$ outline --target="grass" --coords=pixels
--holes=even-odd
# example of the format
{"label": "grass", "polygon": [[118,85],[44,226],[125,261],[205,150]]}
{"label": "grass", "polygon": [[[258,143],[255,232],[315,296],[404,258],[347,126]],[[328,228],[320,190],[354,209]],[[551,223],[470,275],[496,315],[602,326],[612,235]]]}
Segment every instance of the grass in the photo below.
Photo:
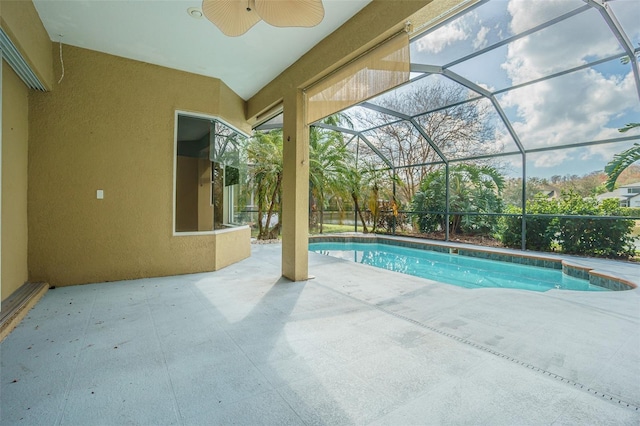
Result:
{"label": "grass", "polygon": [[[330,233],[335,233],[354,232],[355,230],[354,225],[350,225],[328,224],[323,224],[323,233],[329,234]],[[320,229],[318,225],[318,227],[309,230],[309,235],[316,235],[320,233]]]}
{"label": "grass", "polygon": [[[323,226],[323,234],[335,233],[354,232],[354,225],[325,224]],[[309,235],[316,235],[320,234],[319,226],[313,229],[309,229]],[[258,228],[251,228],[251,237],[256,238],[258,234]],[[359,229],[361,232],[361,228],[359,225]]]}

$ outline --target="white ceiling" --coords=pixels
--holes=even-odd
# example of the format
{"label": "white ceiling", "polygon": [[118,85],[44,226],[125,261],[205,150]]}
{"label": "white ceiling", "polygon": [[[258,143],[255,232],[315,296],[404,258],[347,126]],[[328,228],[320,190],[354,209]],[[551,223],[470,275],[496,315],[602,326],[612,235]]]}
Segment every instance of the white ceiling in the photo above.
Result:
{"label": "white ceiling", "polygon": [[368,4],[372,0],[324,0],[325,18],[321,24],[312,28],[275,28],[261,21],[241,37],[226,37],[206,18],[194,19],[186,12],[189,7],[201,7],[201,1],[195,0],[34,0],[34,4],[51,39],[67,44],[220,79],[244,99],[248,99],[316,44]]}

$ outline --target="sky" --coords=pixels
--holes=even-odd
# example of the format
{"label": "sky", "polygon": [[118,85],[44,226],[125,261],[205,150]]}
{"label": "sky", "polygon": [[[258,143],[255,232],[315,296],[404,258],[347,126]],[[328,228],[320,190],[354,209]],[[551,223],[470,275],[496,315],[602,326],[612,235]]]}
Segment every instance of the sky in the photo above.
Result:
{"label": "sky", "polygon": [[[525,148],[530,149],[564,145],[625,136],[637,136],[636,142],[640,142],[640,129],[621,134],[616,130],[630,122],[640,122],[640,102],[630,65],[624,65],[616,58],[603,64],[499,94],[497,98]],[[495,91],[530,81],[614,55],[621,55],[624,51],[597,10],[591,9],[449,68],[453,71],[491,91]],[[469,54],[479,51],[565,13],[585,5],[582,0],[494,0],[475,8],[436,30],[412,42],[411,62],[431,65],[446,65]],[[583,175],[603,168],[613,155],[631,146],[634,142],[618,142],[609,144],[531,154],[527,158],[527,175],[539,177],[572,174]],[[608,3],[635,47],[640,46],[640,3],[636,0],[613,0]],[[496,126],[495,144],[511,152],[516,145],[503,126]],[[515,175],[521,171],[520,160],[514,159],[512,166]]]}

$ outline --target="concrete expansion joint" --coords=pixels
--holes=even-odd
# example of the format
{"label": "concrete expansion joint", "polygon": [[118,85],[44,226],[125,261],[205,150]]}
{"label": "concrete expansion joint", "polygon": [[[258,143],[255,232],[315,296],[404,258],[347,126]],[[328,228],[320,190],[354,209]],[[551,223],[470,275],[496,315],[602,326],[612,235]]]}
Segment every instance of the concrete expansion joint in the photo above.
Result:
{"label": "concrete expansion joint", "polygon": [[637,412],[640,411],[640,406],[620,398],[592,388],[528,363],[486,347],[461,337],[428,325],[416,320],[388,310],[380,306],[365,301],[322,284],[315,283],[316,285],[351,299],[362,304],[423,328],[477,349],[520,365],[543,375],[581,390],[593,396],[597,396],[608,402],[613,403]]}

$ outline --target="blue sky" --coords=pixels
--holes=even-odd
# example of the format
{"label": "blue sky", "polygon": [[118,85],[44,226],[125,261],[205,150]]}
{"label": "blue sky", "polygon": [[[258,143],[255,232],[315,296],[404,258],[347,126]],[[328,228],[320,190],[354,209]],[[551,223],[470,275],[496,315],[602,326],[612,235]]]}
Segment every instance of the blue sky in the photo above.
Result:
{"label": "blue sky", "polygon": [[[630,65],[623,65],[616,59],[603,64],[498,95],[498,99],[525,147],[531,149],[619,137],[636,135],[640,142],[640,129],[622,135],[616,130],[627,122],[640,122],[640,104]],[[552,26],[454,66],[451,70],[492,91],[533,80],[596,60],[623,53],[622,48],[597,11],[589,10]],[[586,4],[579,0],[496,0],[482,5],[419,39],[412,41],[411,62],[433,65],[443,65],[505,39]],[[529,176],[548,177],[558,174],[583,174],[602,169],[615,153],[626,149],[631,143],[625,142],[568,150],[557,150],[530,156],[527,164]],[[640,43],[640,3],[635,0],[616,0],[608,2],[636,48]],[[513,139],[498,127],[495,146],[514,147]],[[514,163],[513,168],[522,167]]]}

